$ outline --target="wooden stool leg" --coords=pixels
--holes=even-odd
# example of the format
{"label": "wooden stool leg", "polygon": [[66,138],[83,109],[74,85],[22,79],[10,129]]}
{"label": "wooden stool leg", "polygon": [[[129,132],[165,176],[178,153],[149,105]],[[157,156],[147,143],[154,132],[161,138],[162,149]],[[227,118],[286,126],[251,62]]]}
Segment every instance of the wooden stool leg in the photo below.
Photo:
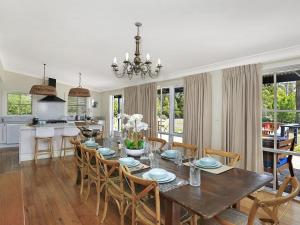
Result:
{"label": "wooden stool leg", "polygon": [[[63,155],[64,153],[63,158],[65,161],[66,151],[67,146],[66,146],[68,138],[66,137],[67,138],[63,138],[65,139],[64,142],[64,150]],[[66,141],[66,139],[67,139],[67,140]]]}
{"label": "wooden stool leg", "polygon": [[38,140],[36,137],[35,142],[35,152],[34,156],[35,164],[37,163],[37,159],[38,149]]}
{"label": "wooden stool leg", "polygon": [[64,136],[62,136],[61,144],[60,157],[61,159],[62,155],[63,150],[64,151],[63,147],[64,141]]}
{"label": "wooden stool leg", "polygon": [[53,158],[53,151],[52,140],[52,136],[49,140],[50,145],[50,149],[51,159]]}

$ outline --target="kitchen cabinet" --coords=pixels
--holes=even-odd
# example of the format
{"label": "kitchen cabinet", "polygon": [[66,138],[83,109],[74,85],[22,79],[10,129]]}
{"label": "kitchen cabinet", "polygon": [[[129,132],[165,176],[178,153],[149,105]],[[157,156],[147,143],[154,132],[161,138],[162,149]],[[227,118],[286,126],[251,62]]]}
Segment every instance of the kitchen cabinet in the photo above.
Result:
{"label": "kitchen cabinet", "polygon": [[2,123],[0,123],[0,144],[6,144],[6,124]]}
{"label": "kitchen cabinet", "polygon": [[23,124],[13,123],[9,123],[7,124],[6,125],[6,143],[9,144],[17,144],[19,143],[20,131],[21,126],[25,125]]}

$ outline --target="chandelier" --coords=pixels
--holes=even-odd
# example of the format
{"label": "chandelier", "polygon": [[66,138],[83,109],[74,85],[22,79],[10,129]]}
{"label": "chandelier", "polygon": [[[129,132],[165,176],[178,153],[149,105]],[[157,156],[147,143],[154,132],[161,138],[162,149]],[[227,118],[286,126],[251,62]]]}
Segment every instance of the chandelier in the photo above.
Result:
{"label": "chandelier", "polygon": [[154,70],[153,71],[151,67],[152,63],[150,59],[150,55],[146,53],[146,58],[145,62],[142,61],[140,51],[140,45],[141,37],[139,32],[139,28],[140,28],[142,24],[140,22],[136,22],[135,24],[137,28],[137,34],[134,38],[136,43],[135,56],[132,62],[129,58],[129,53],[125,53],[125,59],[122,66],[122,71],[119,71],[119,68],[116,57],[114,57],[112,65],[111,65],[115,74],[117,78],[122,78],[127,75],[130,80],[132,79],[134,75],[138,76],[139,74],[143,80],[146,76],[152,77],[150,78],[155,78],[157,77],[159,72],[162,67],[160,59],[159,58],[156,66]]}

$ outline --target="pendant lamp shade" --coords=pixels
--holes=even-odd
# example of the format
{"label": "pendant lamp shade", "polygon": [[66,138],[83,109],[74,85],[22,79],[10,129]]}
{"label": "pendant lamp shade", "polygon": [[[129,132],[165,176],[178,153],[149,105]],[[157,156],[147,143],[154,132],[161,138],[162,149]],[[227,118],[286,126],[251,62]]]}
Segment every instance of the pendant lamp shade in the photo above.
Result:
{"label": "pendant lamp shade", "polygon": [[69,92],[68,96],[75,97],[90,97],[91,95],[89,89],[83,88],[81,86],[81,73],[79,73],[79,86],[75,88],[71,88]]}
{"label": "pendant lamp shade", "polygon": [[33,85],[31,88],[29,93],[33,95],[43,95],[52,96],[56,96],[56,88],[52,86],[46,85],[45,78],[45,70],[46,64],[44,64],[44,73],[43,84],[39,85]]}

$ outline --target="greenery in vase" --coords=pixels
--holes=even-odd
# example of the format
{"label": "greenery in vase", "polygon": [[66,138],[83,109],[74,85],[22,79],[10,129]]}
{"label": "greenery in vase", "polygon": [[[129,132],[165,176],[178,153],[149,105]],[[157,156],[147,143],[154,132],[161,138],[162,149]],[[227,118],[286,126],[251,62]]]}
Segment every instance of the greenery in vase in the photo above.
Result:
{"label": "greenery in vase", "polygon": [[142,123],[143,115],[139,114],[135,114],[131,115],[122,114],[118,116],[126,123],[122,125],[122,131],[126,136],[124,143],[127,149],[136,150],[143,149],[144,145],[143,136],[142,131],[144,131],[148,129],[148,124],[143,122]]}

